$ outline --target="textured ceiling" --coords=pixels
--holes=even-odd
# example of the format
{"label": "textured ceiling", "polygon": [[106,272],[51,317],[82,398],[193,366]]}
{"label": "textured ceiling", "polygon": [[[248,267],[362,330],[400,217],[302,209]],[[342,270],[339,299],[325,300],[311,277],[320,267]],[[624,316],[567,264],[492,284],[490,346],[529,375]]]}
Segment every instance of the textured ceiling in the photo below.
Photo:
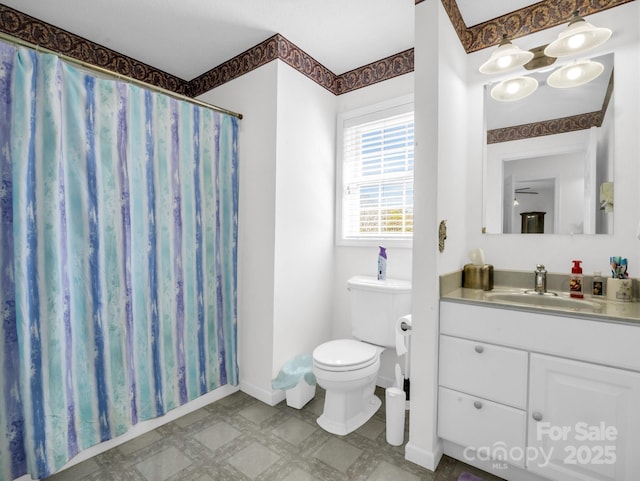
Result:
{"label": "textured ceiling", "polygon": [[529,0],[456,0],[460,12],[465,24],[469,27],[500,17],[538,2]]}

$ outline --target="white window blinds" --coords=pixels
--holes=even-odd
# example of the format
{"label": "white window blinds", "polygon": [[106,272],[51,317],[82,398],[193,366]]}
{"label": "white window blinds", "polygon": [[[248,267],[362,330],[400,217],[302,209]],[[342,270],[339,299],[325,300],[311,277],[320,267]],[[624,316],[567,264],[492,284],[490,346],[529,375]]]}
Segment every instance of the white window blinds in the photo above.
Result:
{"label": "white window blinds", "polygon": [[413,179],[414,157],[414,116],[411,105],[392,109],[386,112],[345,120],[343,125],[342,218],[342,239],[411,239],[413,230]]}

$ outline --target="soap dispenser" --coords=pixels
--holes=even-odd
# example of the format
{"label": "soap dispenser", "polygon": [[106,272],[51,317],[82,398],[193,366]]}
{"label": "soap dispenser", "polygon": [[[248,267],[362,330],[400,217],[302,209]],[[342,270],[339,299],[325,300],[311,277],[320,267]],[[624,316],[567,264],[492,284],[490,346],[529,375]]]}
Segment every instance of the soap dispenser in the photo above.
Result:
{"label": "soap dispenser", "polygon": [[583,279],[582,269],[580,260],[573,260],[573,265],[572,269],[569,283],[570,293],[570,297],[575,298],[583,298],[584,296],[582,291]]}

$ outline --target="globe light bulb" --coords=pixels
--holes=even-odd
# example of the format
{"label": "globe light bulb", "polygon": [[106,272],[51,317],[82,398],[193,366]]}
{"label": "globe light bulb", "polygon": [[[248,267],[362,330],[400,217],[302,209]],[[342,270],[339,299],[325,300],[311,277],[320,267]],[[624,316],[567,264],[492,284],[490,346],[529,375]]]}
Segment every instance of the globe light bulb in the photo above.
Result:
{"label": "globe light bulb", "polygon": [[582,68],[579,66],[574,66],[567,71],[566,75],[569,80],[575,80],[579,78],[581,76],[582,72]]}
{"label": "globe light bulb", "polygon": [[499,58],[497,61],[499,68],[504,69],[508,68],[512,63],[512,57],[510,56],[506,56]]}
{"label": "globe light bulb", "polygon": [[518,82],[510,82],[507,86],[507,91],[509,94],[513,94],[517,93],[520,89],[520,86]]}

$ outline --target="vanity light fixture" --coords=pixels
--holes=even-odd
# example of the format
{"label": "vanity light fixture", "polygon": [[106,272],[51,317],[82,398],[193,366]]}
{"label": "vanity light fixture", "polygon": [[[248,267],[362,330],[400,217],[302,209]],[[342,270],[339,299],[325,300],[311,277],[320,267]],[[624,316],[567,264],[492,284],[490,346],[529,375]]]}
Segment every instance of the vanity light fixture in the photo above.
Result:
{"label": "vanity light fixture", "polygon": [[547,82],[548,85],[555,88],[570,88],[579,86],[587,83],[598,77],[604,70],[604,66],[598,62],[590,60],[586,60],[566,65],[556,70],[548,77]]}
{"label": "vanity light fixture", "polygon": [[[505,33],[500,44],[490,57],[479,69],[482,74],[499,74],[523,66],[528,70],[537,70],[552,65],[556,58],[579,54],[601,45],[611,37],[612,32],[609,28],[596,27],[582,18],[576,9],[566,29],[559,34],[557,39],[545,47],[540,47],[527,51],[521,49],[511,43]],[[560,68],[549,75],[547,82],[553,88],[566,88],[575,87],[585,84],[598,77],[604,70],[604,66],[598,62],[583,60]],[[491,97],[498,101],[508,102],[522,99],[532,94],[538,88],[538,81],[530,77],[520,76],[501,81],[491,91]]]}
{"label": "vanity light fixture", "polygon": [[611,37],[612,33],[610,29],[602,27],[596,27],[583,19],[576,10],[566,29],[559,34],[558,38],[547,46],[544,51],[545,55],[552,57],[563,57],[581,53],[601,45]]}
{"label": "vanity light fixture", "polygon": [[509,71],[519,67],[529,62],[535,56],[532,52],[521,49],[512,44],[505,33],[500,44],[487,61],[480,66],[479,71],[485,74],[495,74]]}
{"label": "vanity light fixture", "polygon": [[532,94],[538,88],[538,82],[535,78],[524,76],[520,76],[501,81],[491,89],[491,97],[498,101],[508,102],[522,99]]}

